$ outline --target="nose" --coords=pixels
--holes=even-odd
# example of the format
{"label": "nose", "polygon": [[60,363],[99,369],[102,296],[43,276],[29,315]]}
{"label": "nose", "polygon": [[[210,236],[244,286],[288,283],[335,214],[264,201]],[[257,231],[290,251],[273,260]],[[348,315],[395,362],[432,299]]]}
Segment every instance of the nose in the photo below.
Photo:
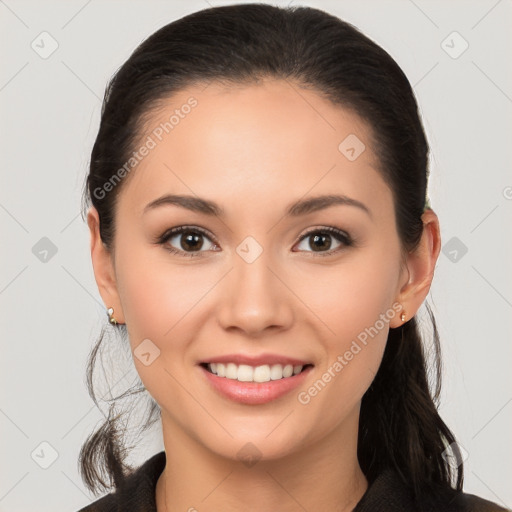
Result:
{"label": "nose", "polygon": [[264,251],[255,261],[249,262],[235,254],[233,268],[222,282],[222,297],[218,312],[218,320],[224,330],[239,331],[249,337],[260,337],[268,334],[269,329],[275,331],[289,329],[293,322],[293,293],[287,288],[285,276],[277,270],[268,257],[266,251]]}

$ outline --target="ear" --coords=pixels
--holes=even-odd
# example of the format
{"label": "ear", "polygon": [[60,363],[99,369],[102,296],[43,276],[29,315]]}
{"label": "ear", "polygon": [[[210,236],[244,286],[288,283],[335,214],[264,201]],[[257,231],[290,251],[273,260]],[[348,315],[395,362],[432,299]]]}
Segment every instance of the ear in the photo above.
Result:
{"label": "ear", "polygon": [[406,316],[405,321],[411,319],[417,312],[424,301],[430,289],[434,273],[435,267],[439,254],[441,246],[440,228],[438,218],[433,209],[428,209],[422,214],[423,231],[419,245],[415,250],[407,254],[406,259],[406,277],[408,273],[408,279],[404,278],[396,300],[401,304],[403,309],[390,321],[390,327],[395,328],[403,324],[400,318],[403,312]]}
{"label": "ear", "polygon": [[124,318],[117,288],[113,257],[113,252],[106,247],[101,239],[99,230],[100,222],[97,210],[92,206],[87,214],[87,221],[90,232],[90,240],[91,256],[94,273],[99,292],[107,309],[111,307],[114,309],[114,316],[118,323],[124,323]]}

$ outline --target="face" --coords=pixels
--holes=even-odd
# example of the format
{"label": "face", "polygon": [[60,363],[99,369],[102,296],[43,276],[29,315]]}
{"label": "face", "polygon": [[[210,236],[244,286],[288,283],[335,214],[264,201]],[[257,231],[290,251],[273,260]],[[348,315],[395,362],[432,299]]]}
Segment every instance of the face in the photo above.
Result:
{"label": "face", "polygon": [[[400,325],[397,297],[408,276],[401,271],[401,249],[395,223],[392,193],[378,172],[378,157],[372,150],[369,128],[356,114],[330,103],[315,92],[284,81],[269,80],[255,85],[192,87],[178,93],[149,116],[138,146],[151,146],[126,180],[118,197],[112,266],[115,274],[115,298],[115,317],[127,325],[135,365],[147,390],[159,404],[165,428],[177,438],[186,438],[213,453],[232,458],[250,441],[263,458],[274,459],[297,452],[324,440],[356,431],[361,398],[371,383],[380,365],[389,329]],[[346,199],[323,204],[306,202],[320,196],[339,196]],[[169,195],[191,198],[180,205]],[[177,108],[171,127],[164,125]],[[291,206],[306,201],[305,206]]]}

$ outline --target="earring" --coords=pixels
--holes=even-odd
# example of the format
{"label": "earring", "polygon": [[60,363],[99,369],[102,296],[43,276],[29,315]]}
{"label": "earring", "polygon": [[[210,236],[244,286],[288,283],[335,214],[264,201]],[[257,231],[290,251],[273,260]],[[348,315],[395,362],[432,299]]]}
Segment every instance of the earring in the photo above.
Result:
{"label": "earring", "polygon": [[114,311],[115,310],[111,307],[109,307],[107,312],[109,316],[109,320],[111,324],[116,325],[117,325],[117,321],[113,315]]}
{"label": "earring", "polygon": [[401,316],[401,321],[404,322],[405,322],[406,318],[406,317],[405,313],[402,313]]}

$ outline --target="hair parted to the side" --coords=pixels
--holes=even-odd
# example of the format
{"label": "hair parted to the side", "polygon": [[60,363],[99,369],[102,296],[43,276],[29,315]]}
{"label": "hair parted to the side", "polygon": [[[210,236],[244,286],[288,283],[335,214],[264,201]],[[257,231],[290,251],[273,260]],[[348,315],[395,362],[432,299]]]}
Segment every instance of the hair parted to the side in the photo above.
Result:
{"label": "hair parted to the side", "polygon": [[[102,197],[95,193],[123,166],[132,153],[146,115],[161,101],[191,85],[216,81],[228,84],[252,83],[262,78],[284,79],[301,87],[308,87],[337,105],[354,110],[371,128],[373,149],[379,160],[381,174],[393,193],[397,229],[404,254],[417,248],[423,229],[421,217],[426,205],[429,150],[412,88],[401,69],[388,53],[350,24],[320,10],[307,7],[278,7],[262,4],[243,4],[205,9],[188,15],[161,28],[142,43],[112,78],[106,89],[99,130],[91,155],[90,168],[85,185],[82,215],[92,203],[99,213],[101,238],[107,248],[113,249],[116,198],[122,189],[122,182]],[[455,488],[462,491],[463,465],[453,469],[443,457],[444,450],[455,442],[454,436],[437,411],[441,379],[440,343],[434,316],[426,305],[432,324],[432,367],[428,364],[417,320],[413,317],[400,327],[390,330],[382,363],[374,380],[362,399],[359,430],[358,457],[362,470],[370,483],[386,468],[394,468],[420,501],[423,495]],[[108,417],[103,426],[86,440],[80,452],[80,472],[87,487],[95,492],[114,486],[119,487],[131,469],[125,465],[126,451],[116,417]],[[89,359],[88,376],[92,376],[98,348],[103,341],[103,331]],[[143,429],[156,420],[157,407],[154,403]],[[91,396],[95,396],[91,377],[87,382]],[[122,325],[117,330],[126,335]],[[459,455],[456,443],[452,449]]]}

